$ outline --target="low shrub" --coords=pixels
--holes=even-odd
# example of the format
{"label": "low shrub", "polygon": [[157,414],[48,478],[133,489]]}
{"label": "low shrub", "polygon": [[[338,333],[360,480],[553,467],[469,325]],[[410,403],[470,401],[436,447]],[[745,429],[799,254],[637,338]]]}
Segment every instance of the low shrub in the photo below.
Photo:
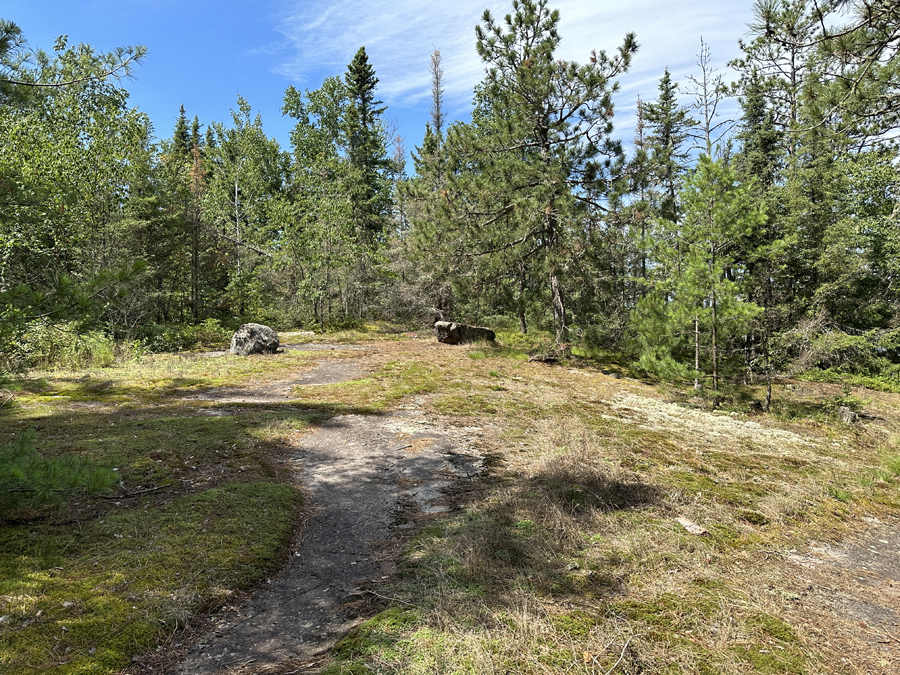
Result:
{"label": "low shrub", "polygon": [[18,372],[33,368],[68,368],[72,369],[100,367],[108,367],[115,362],[119,349],[115,341],[103,332],[98,330],[82,331],[78,325],[70,322],[51,323],[43,321],[36,321],[26,325],[11,339],[4,346],[2,368],[9,372]]}
{"label": "low shrub", "polygon": [[152,353],[185,351],[195,349],[206,349],[219,347],[228,342],[232,335],[232,330],[222,326],[219,319],[207,319],[199,324],[170,324],[153,326],[142,341],[148,351]]}
{"label": "low shrub", "polygon": [[34,449],[36,434],[32,429],[19,435],[15,441],[0,449],[0,517],[19,509],[62,505],[67,495],[80,490],[92,493],[104,492],[117,482],[118,476],[113,470],[79,461],[71,456],[45,458]]}

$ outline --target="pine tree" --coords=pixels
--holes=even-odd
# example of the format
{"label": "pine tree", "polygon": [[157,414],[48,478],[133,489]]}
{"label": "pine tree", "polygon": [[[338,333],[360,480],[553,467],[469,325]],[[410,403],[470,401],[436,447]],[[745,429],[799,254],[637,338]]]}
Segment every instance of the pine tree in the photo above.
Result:
{"label": "pine tree", "polygon": [[546,1],[514,0],[513,11],[501,25],[486,11],[476,31],[478,52],[487,67],[487,76],[477,91],[472,124],[450,126],[445,143],[447,161],[446,184],[432,195],[441,225],[438,231],[431,222],[419,222],[424,249],[443,257],[442,262],[462,279],[470,281],[469,291],[480,288],[492,293],[518,277],[524,269],[542,274],[558,343],[567,342],[569,318],[566,302],[566,287],[576,246],[571,238],[581,229],[579,220],[589,209],[599,208],[608,193],[612,174],[621,170],[621,146],[609,138],[611,130],[613,78],[626,70],[637,44],[630,34],[613,58],[596,51],[585,65],[557,59],[559,12],[547,8]]}
{"label": "pine tree", "polygon": [[710,378],[713,390],[713,406],[717,405],[721,378],[733,352],[730,348],[736,339],[745,334],[761,308],[746,300],[745,275],[738,249],[735,245],[765,223],[765,219],[748,188],[738,185],[733,170],[723,162],[702,154],[680,195],[684,208],[683,222],[660,221],[657,240],[654,292],[640,299],[634,319],[643,344],[640,367],[668,376],[685,378],[693,374],[697,384],[702,373]]}
{"label": "pine tree", "polygon": [[67,496],[80,491],[96,494],[108,491],[118,480],[118,476],[113,470],[79,461],[70,455],[47,457],[40,455],[34,448],[36,435],[33,429],[19,435],[12,443],[0,448],[0,517],[16,509],[63,505]]}

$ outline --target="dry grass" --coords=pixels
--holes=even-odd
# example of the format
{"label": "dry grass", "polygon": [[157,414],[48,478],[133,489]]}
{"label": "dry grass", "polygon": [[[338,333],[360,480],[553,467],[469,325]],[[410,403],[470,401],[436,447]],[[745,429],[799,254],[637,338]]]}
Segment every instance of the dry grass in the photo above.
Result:
{"label": "dry grass", "polygon": [[[460,517],[430,524],[410,545],[394,588],[383,593],[395,600],[340,645],[327,672],[482,673],[891,673],[900,665],[897,652],[869,642],[845,606],[842,612],[826,595],[806,592],[809,580],[789,557],[822,541],[837,541],[865,525],[864,517],[892,515],[898,506],[898,480],[888,466],[897,453],[895,398],[879,396],[880,422],[852,429],[814,416],[791,422],[768,417],[715,413],[659,400],[659,391],[637,381],[610,377],[590,365],[550,367],[472,348],[477,358],[440,363],[455,385],[431,397],[435,410],[453,424],[476,424],[492,431],[484,441],[495,465],[482,493]],[[681,516],[707,529],[707,536],[690,535],[677,521]]]}

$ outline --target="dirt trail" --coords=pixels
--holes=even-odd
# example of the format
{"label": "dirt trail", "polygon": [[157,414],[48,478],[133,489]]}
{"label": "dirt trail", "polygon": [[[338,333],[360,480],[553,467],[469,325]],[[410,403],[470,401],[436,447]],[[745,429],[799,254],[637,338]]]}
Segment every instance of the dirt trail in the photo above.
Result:
{"label": "dirt trail", "polygon": [[[224,403],[281,403],[290,398],[294,387],[305,385],[327,385],[361,378],[366,375],[357,359],[323,360],[313,367],[287,379],[267,382],[258,386],[230,387],[216,388],[200,392],[191,398],[199,400],[212,400]],[[350,345],[345,346],[320,343],[316,344],[294,344],[282,345],[285,350],[308,351],[358,351],[364,355],[364,348]],[[228,351],[207,352],[204,356],[211,358],[228,355]]]}
{"label": "dirt trail", "polygon": [[[407,408],[383,415],[344,415],[329,419],[310,432],[300,433],[292,440],[295,451],[290,460],[314,510],[287,569],[250,597],[243,606],[221,616],[217,627],[193,646],[186,659],[170,672],[179,675],[205,675],[314,656],[330,648],[356,621],[346,604],[373,590],[393,569],[385,548],[395,528],[407,528],[425,515],[451,510],[453,501],[443,492],[454,481],[471,479],[480,471],[482,460],[467,444],[467,435],[478,430],[450,430],[433,426],[413,402]],[[357,359],[325,360],[293,379],[246,390],[218,390],[204,395],[219,401],[266,402],[283,399],[292,386],[334,383],[366,375]]]}

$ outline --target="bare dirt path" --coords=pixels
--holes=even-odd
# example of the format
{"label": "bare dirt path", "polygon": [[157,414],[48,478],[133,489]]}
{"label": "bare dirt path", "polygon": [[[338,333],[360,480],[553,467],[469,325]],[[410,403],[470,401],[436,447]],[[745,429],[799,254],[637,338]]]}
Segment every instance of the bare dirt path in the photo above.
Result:
{"label": "bare dirt path", "polygon": [[[480,470],[482,458],[469,447],[467,434],[476,431],[441,428],[427,420],[414,401],[401,410],[381,415],[341,415],[327,420],[310,432],[299,433],[291,440],[295,451],[289,459],[314,511],[285,571],[251,596],[244,605],[221,615],[218,625],[193,646],[187,656],[171,673],[182,675],[210,675],[223,672],[238,672],[291,659],[310,658],[328,649],[356,622],[351,603],[377,591],[378,585],[393,570],[389,548],[395,528],[410,528],[415,520],[453,509],[452,499],[444,492],[453,482],[473,479]],[[363,377],[366,373],[357,359],[324,360],[292,379],[251,388],[215,391],[199,396],[224,402],[265,403],[275,400],[284,401],[293,386],[327,384]]]}

